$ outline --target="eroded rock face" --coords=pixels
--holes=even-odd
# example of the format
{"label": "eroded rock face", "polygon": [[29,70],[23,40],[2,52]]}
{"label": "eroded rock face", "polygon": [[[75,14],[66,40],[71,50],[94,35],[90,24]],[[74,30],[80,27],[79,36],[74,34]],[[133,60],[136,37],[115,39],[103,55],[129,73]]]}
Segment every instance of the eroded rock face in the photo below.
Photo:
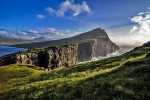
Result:
{"label": "eroded rock face", "polygon": [[16,61],[16,63],[23,64],[29,64],[33,65],[38,66],[38,54],[36,53],[27,53],[23,54],[19,53],[17,54],[15,54],[17,58]]}
{"label": "eroded rock face", "polygon": [[69,45],[61,46],[56,48],[52,48],[52,49],[46,51],[48,54],[48,66],[46,66],[52,69],[59,68],[57,67],[61,68],[66,67],[73,65],[77,63],[77,53],[78,45],[76,44],[72,44],[74,45]]}
{"label": "eroded rock face", "polygon": [[72,44],[70,45],[65,45],[57,47],[51,47],[47,49],[40,51],[39,51],[35,53],[28,52],[18,53],[6,56],[0,58],[0,66],[11,64],[17,63],[20,64],[29,64],[41,67],[49,68],[51,69],[67,67],[73,65],[77,63],[78,62],[77,58],[78,59],[77,55],[78,55],[77,51],[78,47],[78,44]]}
{"label": "eroded rock face", "polygon": [[78,45],[78,62],[90,61],[92,59],[96,56],[96,50],[97,44],[97,40],[94,40],[92,41],[80,43]]}
{"label": "eroded rock face", "polygon": [[108,54],[110,54],[118,50],[119,48],[120,47],[116,48],[118,47],[112,43],[108,38],[103,38],[103,40],[102,37],[99,39],[91,40],[86,42],[76,43],[68,45],[64,45],[56,47],[50,47],[46,49],[40,51],[34,52],[33,52],[27,51],[18,53],[5,56],[0,58],[0,66],[12,64],[16,63],[21,64],[29,64],[41,67],[43,67],[51,69],[67,67],[78,63],[79,62],[89,61],[94,58],[100,56],[105,56]]}

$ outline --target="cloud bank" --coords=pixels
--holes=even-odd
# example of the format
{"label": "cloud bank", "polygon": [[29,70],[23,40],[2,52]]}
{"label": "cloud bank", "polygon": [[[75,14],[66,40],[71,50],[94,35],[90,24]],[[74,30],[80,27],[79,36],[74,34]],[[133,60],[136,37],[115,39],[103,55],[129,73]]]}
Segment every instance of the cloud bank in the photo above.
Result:
{"label": "cloud bank", "polygon": [[50,7],[47,7],[46,10],[49,14],[58,16],[59,17],[71,17],[69,16],[74,17],[80,15],[82,13],[90,13],[91,11],[91,10],[86,1],[83,1],[82,4],[75,4],[74,0],[67,0],[65,1],[60,4],[58,9],[54,9]]}
{"label": "cloud bank", "polygon": [[2,36],[14,38],[28,39],[31,40],[35,39],[40,38],[47,40],[55,40],[59,39],[66,38],[76,35],[80,34],[81,32],[76,31],[68,29],[60,30],[58,30],[54,28],[43,28],[39,29],[31,30],[22,31],[6,30],[0,30],[0,36]]}
{"label": "cloud bank", "polygon": [[135,40],[136,39],[142,42],[145,42],[150,41],[150,9],[149,10],[150,7],[148,9],[149,11],[145,12],[141,12],[139,13],[135,16],[131,18],[131,20],[134,24],[135,22],[135,24],[130,31],[130,32],[133,36]]}

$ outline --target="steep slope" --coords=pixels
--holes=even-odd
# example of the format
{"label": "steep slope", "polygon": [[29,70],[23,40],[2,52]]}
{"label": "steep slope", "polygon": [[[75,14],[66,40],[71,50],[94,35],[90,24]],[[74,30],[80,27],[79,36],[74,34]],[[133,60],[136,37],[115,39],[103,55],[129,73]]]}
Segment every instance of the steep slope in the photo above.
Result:
{"label": "steep slope", "polygon": [[12,45],[16,44],[29,43],[33,42],[35,41],[27,40],[20,39],[12,38],[4,37],[0,36],[0,45]]}
{"label": "steep slope", "polygon": [[98,28],[96,29],[95,29],[91,31],[84,33],[78,35],[70,38],[68,38],[57,40],[51,41],[41,42],[33,43],[25,44],[15,45],[13,46],[27,48],[29,49],[36,48],[48,47],[57,45],[66,44],[76,43],[83,42],[90,40],[96,39],[100,37],[103,38],[108,38],[107,33],[103,30],[99,28]]}
{"label": "steep slope", "polygon": [[25,99],[39,99],[64,100],[68,99],[75,100],[98,100],[113,100],[111,99],[120,100],[148,100],[150,97],[150,73],[150,53],[149,55],[150,49],[150,45],[146,44],[147,45],[138,48],[120,56],[116,57],[109,58],[98,61],[82,64],[77,65],[62,69],[52,70],[54,71],[47,72],[40,70],[34,70],[29,67],[35,67],[28,65],[12,65],[4,66],[0,67],[0,100]]}
{"label": "steep slope", "polygon": [[110,40],[106,32],[103,30],[99,28],[97,29],[95,29],[91,31],[78,35],[73,37],[59,40],[51,41],[41,42],[31,43],[25,44],[13,45],[16,47],[26,48],[30,49],[37,48],[49,47],[57,45],[62,45],[66,44],[79,43],[90,41],[91,41],[91,40],[96,42],[96,48],[95,46],[96,53],[96,57],[101,56],[107,56],[105,55],[110,54],[115,52],[120,49],[119,48],[115,43],[114,43]]}

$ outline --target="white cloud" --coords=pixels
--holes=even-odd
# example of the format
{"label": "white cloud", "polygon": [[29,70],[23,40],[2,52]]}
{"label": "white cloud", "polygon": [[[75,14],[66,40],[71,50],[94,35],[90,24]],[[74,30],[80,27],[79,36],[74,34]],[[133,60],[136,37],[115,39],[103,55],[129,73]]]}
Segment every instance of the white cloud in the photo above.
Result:
{"label": "white cloud", "polygon": [[8,35],[7,31],[0,31],[0,35]]}
{"label": "white cloud", "polygon": [[28,35],[28,33],[23,31],[19,31],[17,32],[23,35]]}
{"label": "white cloud", "polygon": [[146,12],[139,12],[141,13],[137,14],[138,15],[142,15]]}
{"label": "white cloud", "polygon": [[59,17],[67,17],[65,16],[70,17],[70,16],[73,17],[77,16],[84,12],[86,13],[90,13],[91,11],[91,10],[86,1],[83,1],[82,4],[76,4],[75,5],[74,0],[67,0],[63,2],[59,5],[59,9],[56,10],[50,7],[47,7],[46,10],[49,14],[58,16]]}
{"label": "white cloud", "polygon": [[55,40],[65,38],[67,38],[78,34],[82,32],[79,32],[74,30],[66,29],[62,30],[58,30],[54,28],[43,28],[41,29],[31,30],[23,31],[19,31],[5,30],[1,31],[3,30],[0,30],[0,35],[3,36],[14,38],[28,39],[31,40],[37,38],[43,38],[47,40],[49,39],[50,40]]}
{"label": "white cloud", "polygon": [[130,29],[130,33],[132,33],[136,31],[138,29],[137,26],[133,26],[131,30]]}
{"label": "white cloud", "polygon": [[41,19],[45,19],[47,17],[43,15],[37,15],[37,18]]}
{"label": "white cloud", "polygon": [[150,41],[150,12],[142,12],[140,13],[135,16],[131,18],[131,21],[135,23],[137,25],[134,25],[130,31],[130,34],[131,32],[133,36],[131,36],[135,39],[137,39],[143,42],[145,42]]}
{"label": "white cloud", "polygon": [[55,10],[50,7],[47,7],[46,10],[49,14],[54,14],[55,12]]}
{"label": "white cloud", "polygon": [[29,30],[29,32],[37,34],[35,33],[38,33],[38,31],[34,30]]}
{"label": "white cloud", "polygon": [[42,33],[42,37],[49,39],[54,40],[65,38],[67,38],[73,36],[74,36],[81,33],[81,32],[68,29],[62,30],[58,30],[54,28],[45,28],[38,30]]}

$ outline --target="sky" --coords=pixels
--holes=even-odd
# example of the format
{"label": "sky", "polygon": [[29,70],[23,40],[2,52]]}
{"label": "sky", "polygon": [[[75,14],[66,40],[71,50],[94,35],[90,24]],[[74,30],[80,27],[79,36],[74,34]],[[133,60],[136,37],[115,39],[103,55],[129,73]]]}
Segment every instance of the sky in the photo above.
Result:
{"label": "sky", "polygon": [[[136,43],[138,41],[143,43],[150,40],[150,0],[0,0],[0,35],[26,39],[32,39],[42,37],[42,36],[47,38],[58,39],[73,36],[96,28],[100,28],[105,29],[111,39],[116,42]],[[20,32],[16,32],[18,33],[3,31],[6,30],[16,30]],[[31,33],[19,31],[21,30],[27,30]]]}

